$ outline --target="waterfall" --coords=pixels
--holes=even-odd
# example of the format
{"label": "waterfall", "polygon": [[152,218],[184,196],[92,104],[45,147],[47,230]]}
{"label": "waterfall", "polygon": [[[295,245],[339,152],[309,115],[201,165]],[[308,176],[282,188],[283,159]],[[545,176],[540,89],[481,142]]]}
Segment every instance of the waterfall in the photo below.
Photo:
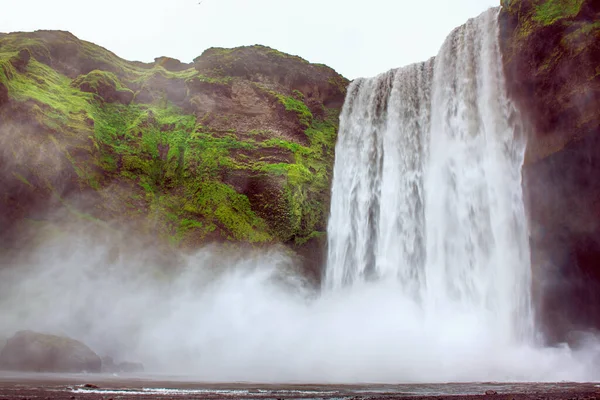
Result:
{"label": "waterfall", "polygon": [[[141,247],[132,247],[117,234],[69,226],[65,232],[42,241],[13,265],[0,265],[0,342],[22,329],[66,335],[84,342],[99,354],[143,363],[148,373],[139,379],[176,379],[180,382],[245,382],[289,384],[347,384],[383,395],[372,383],[424,383],[420,386],[386,387],[402,396],[427,395],[432,383],[461,382],[519,382],[600,381],[600,338],[582,333],[579,348],[564,346],[545,348],[532,340],[528,236],[521,190],[521,170],[525,151],[518,114],[506,97],[498,41],[497,10],[491,10],[452,32],[435,59],[352,82],[342,114],[336,156],[329,227],[328,262],[321,291],[315,290],[286,248],[250,248],[216,244],[178,255],[165,264]],[[496,386],[497,390],[506,393],[515,386]],[[461,386],[448,385],[447,392],[456,392]],[[484,386],[474,385],[477,394]]]}
{"label": "waterfall", "polygon": [[329,240],[328,261],[324,283],[328,291],[363,284],[373,280],[394,282],[402,292],[422,309],[425,315],[433,318],[441,313],[459,312],[475,315],[487,325],[493,327],[500,340],[512,341],[531,337],[529,248],[521,185],[521,172],[525,143],[514,121],[515,111],[506,95],[498,37],[497,9],[492,9],[451,32],[435,59],[388,72],[371,79],[358,79],[350,86],[340,119],[341,123],[336,152],[330,219],[328,229]]}

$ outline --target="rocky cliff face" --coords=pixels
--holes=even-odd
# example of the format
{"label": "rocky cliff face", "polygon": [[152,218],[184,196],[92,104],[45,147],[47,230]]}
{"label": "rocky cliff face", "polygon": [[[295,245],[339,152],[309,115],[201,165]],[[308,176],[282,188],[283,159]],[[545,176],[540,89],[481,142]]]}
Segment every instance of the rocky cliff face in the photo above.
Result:
{"label": "rocky cliff face", "polygon": [[524,172],[524,185],[531,230],[531,241],[534,283],[533,290],[538,319],[551,342],[569,339],[569,332],[600,327],[600,161],[600,2],[593,0],[504,0],[500,18],[502,43],[509,93],[517,102],[525,118],[528,142]]}
{"label": "rocky cliff face", "polygon": [[157,237],[175,247],[193,248],[210,241],[227,241],[256,244],[283,243],[320,261],[329,202],[329,190],[339,114],[348,81],[330,68],[262,46],[207,50],[190,65],[162,56],[150,64],[125,61],[106,50],[64,32],[40,31],[33,33],[13,33],[0,36],[0,193],[0,223],[5,243],[22,230],[53,218],[68,218],[105,226],[127,226],[142,234]]}

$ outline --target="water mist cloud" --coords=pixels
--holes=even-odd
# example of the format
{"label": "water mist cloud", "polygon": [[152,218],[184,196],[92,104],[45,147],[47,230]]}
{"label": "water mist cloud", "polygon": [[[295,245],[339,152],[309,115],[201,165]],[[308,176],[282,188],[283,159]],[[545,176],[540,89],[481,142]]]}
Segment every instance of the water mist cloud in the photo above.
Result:
{"label": "water mist cloud", "polygon": [[370,283],[343,290],[318,294],[300,277],[292,260],[281,251],[239,252],[218,246],[208,247],[193,255],[184,257],[177,266],[163,267],[143,254],[114,256],[114,251],[90,237],[76,236],[42,246],[18,265],[6,266],[0,271],[0,336],[8,336],[21,328],[68,335],[85,342],[99,354],[144,362],[149,372],[175,374],[197,380],[230,381],[341,383],[372,382],[522,381],[591,380],[593,356],[598,354],[596,341],[577,354],[567,348],[541,349],[499,342],[487,322],[494,316],[476,314],[447,305],[447,309],[433,315],[427,313],[394,283]]}

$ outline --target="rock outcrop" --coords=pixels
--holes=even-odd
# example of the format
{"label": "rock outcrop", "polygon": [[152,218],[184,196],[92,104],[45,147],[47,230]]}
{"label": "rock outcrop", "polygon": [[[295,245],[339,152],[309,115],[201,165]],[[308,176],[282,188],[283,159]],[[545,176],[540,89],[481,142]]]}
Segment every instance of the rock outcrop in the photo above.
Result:
{"label": "rock outcrop", "polygon": [[[127,61],[102,48],[60,31],[40,31],[32,33],[13,33],[0,37],[0,182],[5,189],[0,196],[2,234],[13,239],[14,227],[27,220],[45,218],[49,210],[64,209],[69,216],[93,222],[126,225],[141,234],[156,237],[177,248],[192,249],[212,241],[258,244],[284,243],[301,255],[306,244],[322,254],[329,203],[329,193],[338,120],[348,81],[330,68],[262,46],[207,50],[190,65],[163,56],[148,64]],[[318,278],[321,261],[311,257],[304,257],[313,277]]]}
{"label": "rock outcrop", "polygon": [[509,93],[518,105],[524,117],[529,136],[523,173],[527,212],[530,220],[533,275],[533,292],[538,321],[544,329],[550,342],[568,340],[568,332],[600,327],[600,268],[597,261],[600,257],[600,132],[600,8],[600,2],[592,0],[504,0],[500,17],[502,47]]}
{"label": "rock outcrop", "polygon": [[83,92],[96,94],[99,100],[110,103],[118,102],[125,105],[130,104],[133,99],[134,95],[133,91],[124,87],[118,79],[113,73],[95,70],[85,75],[82,75],[72,81],[71,86],[77,88]]}
{"label": "rock outcrop", "polygon": [[43,334],[30,331],[20,331],[7,341],[4,347],[0,352],[0,369],[28,372],[75,373],[84,372],[101,372],[101,359],[88,347],[79,341],[65,337]]}

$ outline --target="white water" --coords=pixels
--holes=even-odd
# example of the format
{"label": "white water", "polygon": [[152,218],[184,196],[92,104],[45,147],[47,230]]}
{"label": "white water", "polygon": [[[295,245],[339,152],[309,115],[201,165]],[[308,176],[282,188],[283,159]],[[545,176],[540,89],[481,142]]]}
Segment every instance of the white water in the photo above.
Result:
{"label": "white water", "polygon": [[491,10],[452,32],[435,59],[389,72],[371,79],[353,81],[341,119],[341,126],[336,153],[329,234],[329,253],[325,285],[330,291],[372,280],[389,280],[398,284],[399,289],[422,310],[424,318],[445,319],[450,311],[474,319],[500,341],[532,340],[532,316],[529,303],[530,271],[527,233],[521,186],[521,173],[525,144],[514,132],[509,122],[515,112],[506,97],[498,39],[497,10]]}
{"label": "white water", "polygon": [[542,349],[531,344],[528,286],[528,260],[519,178],[522,146],[506,122],[512,111],[505,99],[496,39],[495,11],[491,11],[452,33],[437,59],[353,84],[344,110],[336,163],[330,234],[330,253],[325,288],[320,294],[306,288],[290,260],[279,251],[251,254],[210,247],[182,260],[168,271],[145,253],[129,256],[109,251],[95,233],[44,244],[19,266],[0,268],[0,340],[23,328],[62,334],[82,340],[98,352],[119,360],[142,361],[149,372],[187,375],[187,379],[209,381],[296,382],[319,383],[493,381],[548,381],[597,379],[597,346],[591,344],[576,352],[566,348]]}

